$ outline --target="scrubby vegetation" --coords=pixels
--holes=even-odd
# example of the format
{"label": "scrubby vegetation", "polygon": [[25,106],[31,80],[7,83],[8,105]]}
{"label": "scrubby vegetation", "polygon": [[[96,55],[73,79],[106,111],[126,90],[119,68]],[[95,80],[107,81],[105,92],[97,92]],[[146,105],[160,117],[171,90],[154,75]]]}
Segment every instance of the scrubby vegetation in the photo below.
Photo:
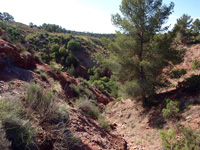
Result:
{"label": "scrubby vegetation", "polygon": [[[164,26],[168,18],[173,11],[174,6],[173,2],[168,5],[163,5],[161,0],[148,0],[144,1],[130,0],[123,0],[120,6],[121,16],[118,14],[112,15],[112,23],[121,29],[115,34],[98,34],[70,31],[58,25],[45,23],[41,26],[37,26],[32,23],[28,26],[14,22],[14,17],[7,13],[0,13],[0,37],[15,46],[8,45],[14,49],[17,48],[16,54],[8,54],[3,51],[0,56],[0,72],[7,72],[1,76],[5,79],[7,74],[13,74],[10,76],[21,76],[15,80],[22,80],[22,75],[31,74],[31,79],[22,81],[24,85],[23,90],[18,84],[14,86],[14,81],[7,80],[9,87],[5,90],[8,94],[13,87],[20,89],[18,94],[22,95],[15,98],[11,92],[10,97],[0,96],[0,149],[24,150],[28,149],[32,150],[41,148],[45,149],[56,150],[68,149],[72,150],[79,149],[82,145],[81,140],[72,134],[69,124],[70,118],[68,107],[78,114],[82,115],[88,121],[94,121],[97,125],[104,129],[105,135],[112,131],[110,122],[105,116],[104,112],[106,105],[109,101],[114,101],[112,105],[123,105],[123,100],[129,98],[145,110],[138,116],[149,117],[147,122],[150,127],[159,129],[165,128],[165,124],[172,122],[176,123],[183,120],[183,113],[187,111],[186,104],[196,104],[187,100],[198,95],[200,88],[200,76],[198,75],[200,66],[199,58],[190,61],[193,66],[178,66],[185,60],[184,55],[186,51],[180,48],[181,46],[190,47],[194,44],[200,43],[200,23],[199,19],[193,20],[191,16],[185,14],[178,19],[172,31],[166,30],[169,28]],[[200,146],[200,133],[191,128],[181,126],[169,131],[161,131],[162,146],[166,149],[198,150]],[[19,63],[24,60],[28,60],[29,55],[36,67],[28,71],[25,67],[19,68],[13,64],[15,57],[19,57]],[[112,113],[117,113],[123,119],[125,109],[118,110],[114,108]],[[126,129],[124,124],[129,124],[124,121],[121,128],[122,130]],[[126,120],[131,120],[131,113],[126,116]],[[131,129],[135,128],[134,122],[131,122]],[[128,109],[133,110],[130,105]],[[135,111],[139,111],[136,106]],[[10,72],[9,67],[13,68]]]}
{"label": "scrubby vegetation", "polygon": [[162,114],[164,118],[171,118],[176,117],[179,111],[179,105],[178,107],[179,103],[177,102],[175,102],[169,99],[165,99],[165,102],[166,108],[163,108],[162,110]]}
{"label": "scrubby vegetation", "polygon": [[[166,150],[198,150],[200,146],[200,132],[198,131],[193,130],[191,127],[180,127],[177,129],[178,131],[175,131],[175,129],[171,129],[169,132],[163,131],[161,131],[162,145]],[[178,134],[176,133],[178,132]]]}
{"label": "scrubby vegetation", "polygon": [[200,68],[200,61],[196,59],[194,59],[192,63],[192,70],[196,70]]}
{"label": "scrubby vegetation", "polygon": [[92,118],[96,120],[97,120],[98,123],[105,131],[110,132],[111,130],[109,123],[109,121],[107,121],[107,120],[101,113],[98,107],[95,105],[96,103],[95,101],[90,99],[85,98],[81,99],[83,98],[79,99],[76,103],[76,104],[78,108],[79,109],[84,113],[88,115]]}
{"label": "scrubby vegetation", "polygon": [[170,74],[171,78],[179,78],[187,73],[187,71],[183,68],[176,68],[178,69],[173,69],[171,72],[171,76]]}

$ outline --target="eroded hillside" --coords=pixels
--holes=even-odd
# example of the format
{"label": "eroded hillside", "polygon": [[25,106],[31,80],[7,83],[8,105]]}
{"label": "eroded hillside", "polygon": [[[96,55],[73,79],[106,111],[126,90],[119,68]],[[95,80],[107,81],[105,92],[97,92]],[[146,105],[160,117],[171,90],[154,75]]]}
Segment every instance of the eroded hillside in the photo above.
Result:
{"label": "eroded hillside", "polygon": [[[199,73],[199,45],[185,46],[186,52],[183,63],[173,66],[174,71],[165,69],[165,76],[171,83],[168,87],[157,90],[157,94],[152,97],[148,97],[149,105],[145,106],[137,98],[129,99],[122,99],[119,94],[119,85],[113,77],[111,71],[102,67],[97,63],[102,58],[95,60],[94,53],[99,52],[98,54],[104,56],[108,55],[106,49],[110,40],[91,37],[75,36],[67,34],[50,33],[40,29],[31,27],[18,23],[0,22],[1,27],[0,53],[0,149],[29,149],[33,150],[37,149],[44,150],[78,149],[82,150],[124,150],[128,149],[149,150],[153,149],[158,150],[164,149],[162,141],[169,137],[167,134],[173,127],[174,131],[172,144],[184,140],[194,141],[193,145],[198,145],[199,134],[193,131],[198,131],[200,124],[200,109],[199,92],[200,88],[199,84],[200,80]],[[182,127],[191,126],[193,130],[187,130],[183,132]],[[191,136],[192,140],[187,138]]]}

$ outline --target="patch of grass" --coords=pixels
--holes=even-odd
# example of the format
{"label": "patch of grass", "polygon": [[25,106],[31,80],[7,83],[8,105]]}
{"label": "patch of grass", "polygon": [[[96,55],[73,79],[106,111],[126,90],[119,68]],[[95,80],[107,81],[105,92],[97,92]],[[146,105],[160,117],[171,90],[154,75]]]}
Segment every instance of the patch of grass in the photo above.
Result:
{"label": "patch of grass", "polygon": [[47,74],[41,70],[39,69],[35,69],[34,72],[35,72],[41,76],[42,80],[47,81]]}
{"label": "patch of grass", "polygon": [[105,131],[110,132],[111,130],[110,124],[108,120],[107,122],[106,119],[103,115],[99,115],[98,118],[98,123]]}
{"label": "patch of grass", "polygon": [[96,120],[97,120],[98,123],[105,131],[110,132],[111,128],[109,124],[109,121],[106,121],[106,118],[101,114],[100,113],[99,108],[96,106],[95,105],[93,100],[90,100],[86,98],[85,99],[81,99],[77,100],[76,104],[79,109],[84,113],[89,115],[92,118]]}
{"label": "patch of grass", "polygon": [[9,116],[12,116],[14,118],[22,117],[22,115],[24,111],[22,107],[22,104],[17,101],[6,99],[0,99],[0,121],[3,120]]}

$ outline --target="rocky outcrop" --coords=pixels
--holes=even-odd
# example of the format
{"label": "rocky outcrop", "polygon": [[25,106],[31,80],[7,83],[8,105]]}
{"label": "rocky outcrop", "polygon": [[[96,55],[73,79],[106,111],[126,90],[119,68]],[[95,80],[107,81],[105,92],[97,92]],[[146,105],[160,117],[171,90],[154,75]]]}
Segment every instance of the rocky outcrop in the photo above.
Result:
{"label": "rocky outcrop", "polygon": [[[72,98],[74,97],[73,92],[73,91],[70,86],[70,84],[74,84],[78,85],[79,81],[75,78],[74,78],[70,75],[67,73],[63,72],[59,74],[57,74],[51,71],[50,67],[48,66],[50,65],[42,64],[37,64],[36,67],[46,73],[55,80],[60,82],[61,85],[63,89],[66,93],[65,93],[68,98]],[[115,101],[115,99],[105,94],[104,94],[100,91],[99,90],[92,87],[91,90],[91,91],[94,95],[96,99],[98,104],[108,105],[106,104],[110,103],[108,102]]]}
{"label": "rocky outcrop", "polygon": [[26,52],[26,55],[21,56],[16,47],[13,45],[1,39],[0,40],[0,67],[1,69],[5,69],[6,65],[6,64],[10,64],[24,69],[31,69],[35,67],[35,63],[34,58],[30,53]]}

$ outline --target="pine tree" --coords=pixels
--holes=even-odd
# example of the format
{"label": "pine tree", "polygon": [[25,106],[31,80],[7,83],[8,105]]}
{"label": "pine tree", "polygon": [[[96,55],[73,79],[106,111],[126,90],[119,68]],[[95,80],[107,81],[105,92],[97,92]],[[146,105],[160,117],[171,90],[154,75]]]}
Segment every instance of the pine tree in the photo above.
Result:
{"label": "pine tree", "polygon": [[200,32],[200,20],[197,18],[192,24],[192,30],[197,33],[199,34]]}
{"label": "pine tree", "polygon": [[177,63],[181,61],[180,56],[181,53],[175,49],[172,45],[173,41],[173,33],[165,33],[161,31],[167,31],[167,27],[163,27],[163,24],[167,21],[168,17],[172,12],[175,3],[170,3],[170,6],[162,5],[162,0],[123,0],[120,6],[120,11],[122,12],[123,18],[118,14],[112,16],[112,23],[121,29],[117,34],[116,42],[111,43],[110,46],[111,53],[110,60],[105,60],[108,66],[119,78],[121,82],[125,84],[125,88],[128,95],[137,97],[141,97],[144,103],[147,104],[147,96],[154,94],[157,87],[164,85],[163,79],[161,75],[163,68],[169,65],[169,62],[173,63]]}
{"label": "pine tree", "polygon": [[192,17],[186,14],[183,14],[178,20],[177,18],[177,23],[175,25],[174,30],[177,34],[177,36],[181,43],[182,42],[184,44],[188,43],[190,41],[190,37],[192,36],[191,24],[193,20],[194,19],[190,18]]}

